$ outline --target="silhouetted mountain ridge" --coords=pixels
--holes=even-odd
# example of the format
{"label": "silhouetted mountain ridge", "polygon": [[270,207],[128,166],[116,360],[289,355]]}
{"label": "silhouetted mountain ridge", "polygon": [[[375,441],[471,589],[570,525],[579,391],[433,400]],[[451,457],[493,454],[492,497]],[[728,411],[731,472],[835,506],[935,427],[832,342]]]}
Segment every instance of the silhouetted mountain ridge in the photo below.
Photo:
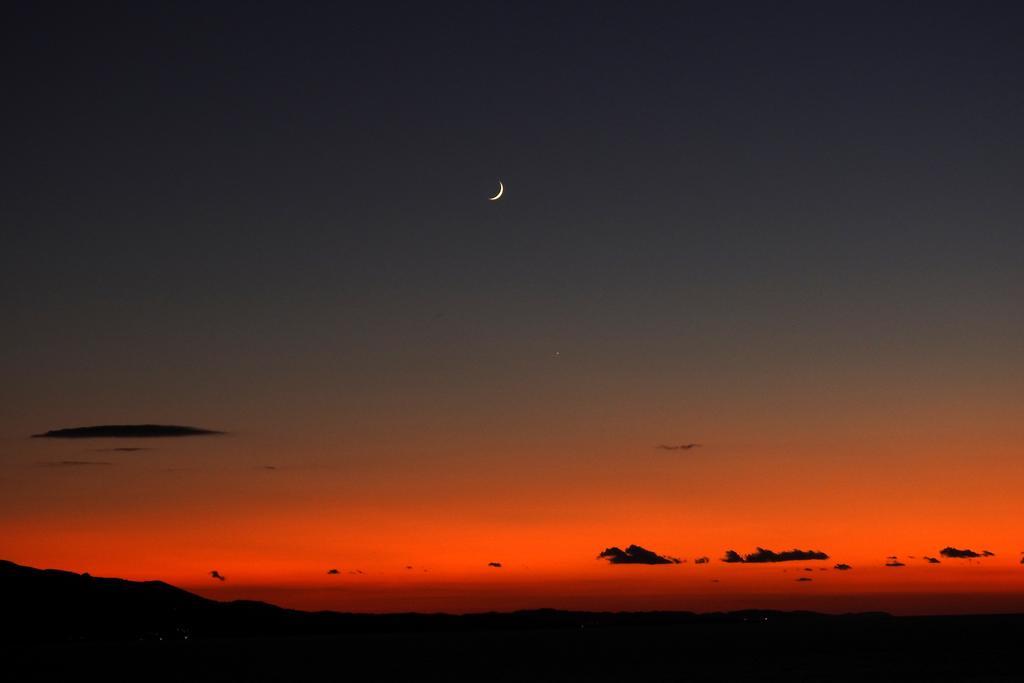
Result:
{"label": "silhouetted mountain ridge", "polygon": [[224,636],[264,636],[333,634],[353,632],[396,632],[595,627],[612,626],[652,626],[685,623],[833,620],[883,620],[891,617],[883,612],[835,616],[808,612],[782,612],[763,610],[698,614],[688,612],[579,612],[543,609],[501,613],[494,612],[459,615],[411,613],[387,614],[363,614],[323,611],[305,612],[254,601],[222,602],[205,598],[161,581],[136,581],[99,577],[52,569],[36,569],[0,559],[0,598],[5,606],[4,628],[11,637],[22,639],[56,638],[78,640],[111,639],[185,639]]}

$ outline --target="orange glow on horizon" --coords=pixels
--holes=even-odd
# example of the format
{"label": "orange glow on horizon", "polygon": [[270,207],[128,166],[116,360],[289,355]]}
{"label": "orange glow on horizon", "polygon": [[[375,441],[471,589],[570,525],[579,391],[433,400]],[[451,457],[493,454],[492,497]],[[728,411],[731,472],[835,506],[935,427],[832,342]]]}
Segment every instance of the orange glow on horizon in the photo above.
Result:
{"label": "orange glow on horizon", "polygon": [[[853,454],[809,467],[807,459],[791,452],[768,461],[742,462],[741,455],[704,450],[699,459],[644,449],[644,476],[625,477],[623,464],[598,456],[588,469],[580,458],[554,469],[539,452],[518,460],[517,470],[494,465],[514,456],[491,453],[485,466],[464,462],[448,476],[430,476],[411,464],[407,472],[388,472],[364,463],[360,475],[317,462],[269,471],[254,465],[244,468],[162,468],[162,456],[84,471],[8,470],[8,476],[28,482],[45,474],[49,485],[30,516],[7,515],[0,524],[5,556],[19,563],[135,579],[160,579],[212,597],[257,598],[293,607],[370,611],[468,611],[553,606],[593,609],[717,609],[759,604],[817,606],[842,611],[859,609],[860,596],[873,596],[868,603],[903,611],[966,610],[1003,596],[1008,609],[1022,606],[1024,566],[1019,564],[1020,540],[1013,525],[984,525],[986,519],[1019,519],[1018,498],[993,495],[994,490],[1019,490],[1020,485],[958,464],[951,453],[929,451],[928,461],[943,468],[921,469],[919,456],[885,462],[886,480],[865,477]],[[727,548],[747,554],[756,548],[824,550],[831,560],[733,566],[719,561]],[[595,556],[606,547],[634,544],[687,562],[661,566],[611,565]],[[947,545],[993,550],[997,556],[976,560],[944,559],[931,566],[920,559]],[[970,481],[987,496],[949,499],[950,481]],[[898,555],[907,567],[883,567],[888,555]],[[376,480],[388,479],[390,496],[382,500]],[[222,584],[207,577],[214,568],[229,579]],[[846,573],[831,569],[838,561],[855,567]],[[87,513],[76,500],[95,500]],[[940,596],[978,596],[946,602]],[[701,555],[712,558],[706,565],[693,563]]]}

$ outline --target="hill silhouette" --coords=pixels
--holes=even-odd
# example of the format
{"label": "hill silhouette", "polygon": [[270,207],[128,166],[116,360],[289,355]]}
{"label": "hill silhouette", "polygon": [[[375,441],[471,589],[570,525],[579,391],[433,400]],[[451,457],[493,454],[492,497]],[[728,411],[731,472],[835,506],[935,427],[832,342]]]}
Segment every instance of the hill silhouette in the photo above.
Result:
{"label": "hill silhouette", "polygon": [[[281,630],[296,613],[263,603],[244,601],[226,603],[210,600],[160,581],[135,582],[116,578],[103,578],[54,569],[40,570],[0,559],[0,599],[5,606],[8,626],[15,625],[17,630],[11,637],[18,639],[43,638],[97,639],[182,638],[197,633],[208,635],[224,635]],[[256,631],[245,627],[247,623],[256,625]]]}
{"label": "hill silhouette", "polygon": [[0,595],[4,642],[15,642],[7,671],[28,667],[35,675],[17,680],[67,680],[95,674],[114,680],[166,678],[177,680],[319,680],[325,671],[337,670],[361,680],[530,681],[713,680],[757,679],[762,680],[1019,680],[1018,635],[1024,626],[1024,615],[988,615],[941,617],[895,617],[882,613],[835,615],[757,610],[700,614],[689,612],[578,612],[547,609],[506,613],[450,614],[367,614],[297,611],[259,602],[210,600],[160,581],[138,582],[49,569],[40,570],[0,560]]}
{"label": "hill silhouette", "polygon": [[178,639],[211,637],[316,635],[358,632],[403,632],[596,627],[648,627],[687,623],[759,622],[766,620],[797,622],[830,620],[875,621],[892,619],[885,613],[830,615],[801,611],[790,612],[758,610],[696,614],[692,612],[584,612],[547,609],[466,614],[422,613],[368,614],[323,611],[311,612],[282,608],[261,601],[213,601],[158,580],[140,582],[114,578],[103,578],[54,569],[36,569],[0,559],[0,596],[10,623],[17,623],[15,639],[64,638],[77,640],[142,639]]}

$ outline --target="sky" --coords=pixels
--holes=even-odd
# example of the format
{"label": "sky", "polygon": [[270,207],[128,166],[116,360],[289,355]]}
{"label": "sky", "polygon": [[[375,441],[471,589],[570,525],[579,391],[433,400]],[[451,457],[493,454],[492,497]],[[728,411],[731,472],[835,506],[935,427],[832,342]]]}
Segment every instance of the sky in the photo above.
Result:
{"label": "sky", "polygon": [[[27,565],[173,583],[214,598],[256,598],[307,609],[471,611],[536,607],[717,610],[755,607],[910,612],[1024,611],[1024,360],[1024,42],[1024,10],[1009,2],[377,3],[10,3],[0,22],[4,100],[0,283],[0,557]],[[30,438],[65,427],[183,424],[224,434],[138,438]],[[727,549],[750,555],[759,548],[824,552],[829,560],[723,563]],[[599,553],[636,544],[678,564],[611,563]],[[946,547],[995,553],[975,559],[939,556]]]}

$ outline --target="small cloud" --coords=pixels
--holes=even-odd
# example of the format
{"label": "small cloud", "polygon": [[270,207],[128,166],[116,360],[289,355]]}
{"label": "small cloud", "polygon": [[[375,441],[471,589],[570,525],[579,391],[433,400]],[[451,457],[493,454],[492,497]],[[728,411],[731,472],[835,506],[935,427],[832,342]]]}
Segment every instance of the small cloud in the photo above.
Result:
{"label": "small cloud", "polygon": [[812,572],[814,571],[813,568],[803,568],[803,571],[808,572]]}
{"label": "small cloud", "polygon": [[680,562],[677,558],[661,555],[637,545],[631,545],[624,551],[617,547],[608,547],[598,555],[596,559],[607,559],[610,564],[644,564],[648,565],[669,564],[679,564]]}
{"label": "small cloud", "polygon": [[942,562],[938,559],[938,558],[930,556],[923,556],[922,560],[923,558],[927,563],[934,564],[938,564]]}
{"label": "small cloud", "polygon": [[502,563],[498,562],[490,562],[486,565],[489,567],[496,568],[502,568]]}
{"label": "small cloud", "polygon": [[156,449],[145,447],[114,447],[116,448],[94,449],[94,452],[136,452],[154,450]]}
{"label": "small cloud", "polygon": [[902,567],[907,566],[901,562],[897,559],[893,557],[889,557],[884,565],[887,567]]}
{"label": "small cloud", "polygon": [[985,550],[979,553],[969,549],[959,549],[951,546],[948,546],[940,550],[940,555],[947,558],[974,558],[985,557],[995,555],[991,551]]}
{"label": "small cloud", "polygon": [[113,464],[111,462],[103,461],[71,460],[65,460],[59,461],[40,462],[39,465],[45,467],[77,467],[100,466],[108,466]]}
{"label": "small cloud", "polygon": [[797,582],[809,582],[813,580],[812,578],[806,577],[800,577],[794,580]]}
{"label": "small cloud", "polygon": [[706,556],[702,556],[694,559],[694,564],[707,564],[710,562],[710,558]]}
{"label": "small cloud", "polygon": [[221,582],[226,581],[226,577],[221,574],[216,570],[212,570],[209,575],[214,579],[221,581]]}
{"label": "small cloud", "polygon": [[264,470],[269,471],[275,471],[279,468],[277,466],[269,465],[263,465],[258,468]]}
{"label": "small cloud", "polygon": [[745,562],[743,558],[739,553],[732,549],[726,551],[724,556],[721,561],[729,563],[740,563]]}
{"label": "small cloud", "polygon": [[734,550],[727,550],[721,561],[728,563],[767,563],[791,561],[820,560],[828,560],[829,556],[824,552],[813,550],[806,551],[798,549],[776,552],[757,546],[756,552],[742,556]]}
{"label": "small cloud", "polygon": [[332,568],[327,571],[328,576],[329,575],[336,575],[340,574],[340,570],[336,568]]}
{"label": "small cloud", "polygon": [[404,569],[408,570],[412,570],[414,566],[408,565],[404,567],[406,568]]}
{"label": "small cloud", "polygon": [[103,425],[57,429],[33,435],[33,438],[55,438],[70,439],[93,438],[153,438],[221,435],[226,432],[188,426],[172,425],[140,424],[142,425]]}
{"label": "small cloud", "polygon": [[848,571],[852,569],[851,565],[844,563],[839,563],[834,566],[834,569],[841,571]]}
{"label": "small cloud", "polygon": [[703,446],[702,444],[696,443],[685,443],[676,445],[659,444],[656,448],[662,450],[689,450]]}

